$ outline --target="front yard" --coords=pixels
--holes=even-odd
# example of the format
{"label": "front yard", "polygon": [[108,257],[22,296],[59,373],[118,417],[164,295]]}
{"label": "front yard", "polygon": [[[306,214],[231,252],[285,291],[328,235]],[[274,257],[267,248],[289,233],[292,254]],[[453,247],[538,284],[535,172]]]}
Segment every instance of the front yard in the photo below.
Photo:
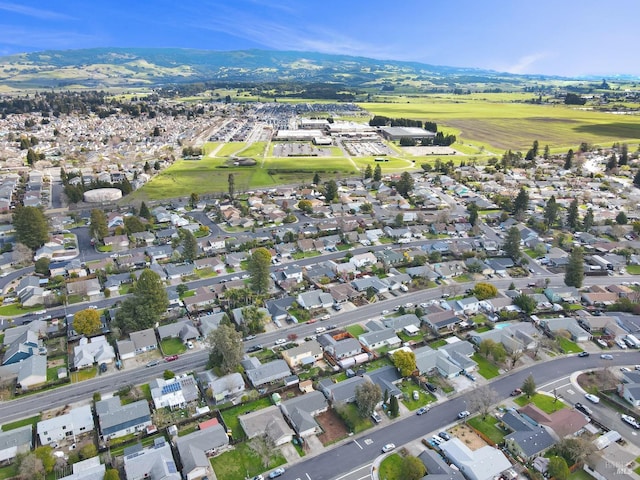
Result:
{"label": "front yard", "polygon": [[[414,382],[410,380],[405,380],[397,386],[403,393],[403,397],[402,402],[409,410],[413,411],[436,400],[433,395],[424,391]],[[413,393],[414,391],[418,392],[418,400],[413,400]]]}
{"label": "front yard", "polygon": [[372,427],[373,425],[372,421],[369,417],[363,418],[359,415],[356,405],[353,403],[348,403],[338,408],[337,412],[340,416],[346,425],[352,432],[356,434]]}
{"label": "front yard", "polygon": [[260,458],[249,446],[246,442],[237,445],[231,450],[211,458],[210,461],[217,478],[227,480],[244,480],[255,476],[285,463],[286,459],[279,453],[272,458],[268,466],[264,467]]}
{"label": "front yard", "polygon": [[580,353],[583,349],[579,347],[576,343],[562,336],[557,336],[557,340],[560,347],[564,353]]}
{"label": "front yard", "polygon": [[525,395],[521,395],[513,399],[519,406],[524,406],[530,403],[532,403],[545,412],[549,414],[567,407],[566,404],[559,398],[556,402],[555,397],[543,394],[537,393],[530,398]]}
{"label": "front yard", "polygon": [[499,368],[493,363],[478,353],[476,353],[471,357],[478,365],[478,373],[487,380],[495,377],[499,375]]}
{"label": "front yard", "polygon": [[468,420],[467,423],[490,439],[496,444],[502,443],[504,439],[505,433],[502,429],[497,426],[499,420],[493,416],[488,416],[484,420],[480,414]]}
{"label": "front yard", "polygon": [[183,342],[178,338],[167,338],[161,341],[161,350],[165,356],[171,355],[175,355],[184,353],[187,349]]}

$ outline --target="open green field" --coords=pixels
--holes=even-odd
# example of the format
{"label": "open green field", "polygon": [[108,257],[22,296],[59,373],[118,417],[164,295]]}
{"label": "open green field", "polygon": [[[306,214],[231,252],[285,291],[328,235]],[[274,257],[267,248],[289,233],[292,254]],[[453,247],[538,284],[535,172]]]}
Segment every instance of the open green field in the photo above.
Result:
{"label": "open green field", "polygon": [[[574,106],[513,103],[513,99],[518,98],[518,94],[478,94],[461,96],[426,95],[409,99],[403,103],[366,103],[360,105],[374,114],[395,118],[407,118],[434,121],[446,132],[457,134],[459,142],[482,146],[494,153],[500,153],[508,149],[526,151],[535,139],[542,146],[546,144],[561,151],[576,147],[582,142],[608,145],[616,141],[635,143],[640,136],[640,116],[624,116],[579,109]],[[457,149],[461,146],[457,143],[452,146]],[[399,98],[393,98],[393,102],[399,102]],[[533,96],[524,94],[525,99]]]}

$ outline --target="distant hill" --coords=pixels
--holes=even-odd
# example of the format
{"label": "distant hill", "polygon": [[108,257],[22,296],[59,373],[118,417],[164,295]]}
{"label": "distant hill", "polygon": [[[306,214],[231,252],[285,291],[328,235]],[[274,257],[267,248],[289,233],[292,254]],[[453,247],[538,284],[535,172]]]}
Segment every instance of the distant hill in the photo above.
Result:
{"label": "distant hill", "polygon": [[307,52],[249,50],[237,51],[215,51],[169,48],[96,48],[64,51],[45,51],[0,57],[0,84],[15,88],[52,88],[76,86],[95,88],[138,86],[151,86],[208,81],[217,82],[276,82],[337,83],[358,88],[375,87],[393,89],[397,86],[444,87],[453,88],[482,84],[489,88],[507,84],[515,85],[535,79],[544,79],[539,76],[522,76],[485,70],[430,65],[412,62],[377,60],[368,58]]}

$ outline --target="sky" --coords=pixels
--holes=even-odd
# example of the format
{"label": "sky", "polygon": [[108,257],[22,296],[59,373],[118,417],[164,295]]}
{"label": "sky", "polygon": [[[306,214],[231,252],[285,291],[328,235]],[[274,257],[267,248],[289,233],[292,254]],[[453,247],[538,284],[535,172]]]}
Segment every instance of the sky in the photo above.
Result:
{"label": "sky", "polygon": [[599,75],[640,75],[640,29],[637,25],[640,9],[640,1],[632,0],[438,0],[108,0],[0,0],[0,55],[55,49],[60,50],[99,47],[174,47],[224,51],[250,49],[307,51],[362,56],[386,60],[405,60],[437,65],[490,69],[503,72],[568,76]]}

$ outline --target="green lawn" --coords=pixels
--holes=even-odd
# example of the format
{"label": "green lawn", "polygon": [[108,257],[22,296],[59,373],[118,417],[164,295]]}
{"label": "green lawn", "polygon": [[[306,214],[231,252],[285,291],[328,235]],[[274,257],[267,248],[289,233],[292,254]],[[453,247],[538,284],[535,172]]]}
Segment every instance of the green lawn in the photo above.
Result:
{"label": "green lawn", "polygon": [[558,336],[557,340],[560,346],[564,353],[578,353],[584,350],[575,343],[568,339],[564,337]]}
{"label": "green lawn", "polygon": [[257,475],[286,463],[286,459],[279,454],[273,458],[267,468],[263,467],[261,460],[249,447],[247,443],[242,443],[235,446],[232,450],[211,458],[210,461],[217,478],[227,480],[244,480],[248,478],[252,478]]}
{"label": "green lawn", "polygon": [[429,345],[432,349],[436,349],[440,347],[444,346],[447,344],[446,340],[442,339],[439,339],[429,343]]}
{"label": "green lawn", "polygon": [[490,379],[495,377],[499,375],[499,368],[494,364],[476,352],[471,358],[478,364],[478,373],[486,379]]}
{"label": "green lawn", "polygon": [[566,407],[565,403],[560,399],[554,402],[554,397],[552,396],[537,393],[530,398],[530,399],[525,396],[527,395],[521,395],[515,398],[514,397],[514,402],[521,406],[528,405],[526,404],[532,403],[542,410],[547,413],[552,413],[556,411],[560,410]]}
{"label": "green lawn", "polygon": [[[416,383],[410,380],[406,380],[398,385],[403,394],[404,397],[401,402],[411,411],[415,410],[436,400],[433,395],[422,390],[419,387]],[[418,400],[413,400],[413,391],[417,391],[419,396]]]}
{"label": "green lawn", "polygon": [[71,382],[75,383],[94,378],[97,374],[97,367],[96,366],[88,368],[79,370],[75,372],[71,372],[70,377],[71,375]]}
{"label": "green lawn", "polygon": [[183,354],[187,349],[187,348],[182,341],[178,338],[168,338],[161,341],[161,350],[165,356],[170,355]]}
{"label": "green lawn", "polygon": [[260,398],[260,399],[230,408],[221,412],[225,424],[227,429],[231,430],[232,434],[235,439],[242,439],[246,437],[238,419],[239,416],[247,412],[263,409],[271,405],[269,398]]}
{"label": "green lawn", "polygon": [[355,325],[350,325],[346,327],[347,332],[349,332],[352,336],[357,338],[361,334],[365,333],[365,330],[361,325],[357,324],[353,324]]}
{"label": "green lawn", "polygon": [[27,307],[23,307],[16,303],[17,304],[11,304],[0,307],[0,316],[7,316],[7,317],[24,315],[24,314],[43,309],[41,306]]}
{"label": "green lawn", "polygon": [[[594,477],[593,477],[582,469],[583,468],[578,468],[580,469],[577,469],[569,475],[568,480],[594,480]],[[640,472],[636,471],[639,469],[635,469],[634,472],[640,474]]]}
{"label": "green lawn", "polygon": [[627,265],[625,268],[628,274],[635,275],[640,275],[640,265]]}
{"label": "green lawn", "polygon": [[3,467],[0,468],[0,480],[4,480],[12,478],[18,475],[18,467],[17,463],[14,462],[13,464]]}
{"label": "green lawn", "polygon": [[38,423],[41,419],[41,415],[37,415],[35,416],[8,423],[2,425],[2,431],[6,432],[7,431],[11,430],[27,425],[34,425]]}
{"label": "green lawn", "polygon": [[299,260],[307,258],[311,258],[316,257],[321,255],[321,253],[315,250],[311,251],[305,252],[295,252],[290,256],[295,260]]}
{"label": "green lawn", "polygon": [[352,402],[341,407],[339,407],[337,411],[340,416],[348,427],[352,429],[353,433],[357,434],[372,427],[373,424],[369,417],[365,418],[360,417],[356,405]]}
{"label": "green lawn", "polygon": [[478,333],[482,333],[490,330],[492,329],[488,326],[484,325],[484,326],[479,327],[476,329],[474,330]]}
{"label": "green lawn", "polygon": [[503,441],[505,434],[506,433],[497,426],[498,419],[493,416],[488,416],[483,420],[481,414],[468,420],[467,423],[490,438],[494,443],[499,444]]}
{"label": "green lawn", "polygon": [[403,476],[402,468],[403,460],[401,456],[397,453],[393,453],[388,456],[380,463],[378,475],[379,480],[402,480]]}

